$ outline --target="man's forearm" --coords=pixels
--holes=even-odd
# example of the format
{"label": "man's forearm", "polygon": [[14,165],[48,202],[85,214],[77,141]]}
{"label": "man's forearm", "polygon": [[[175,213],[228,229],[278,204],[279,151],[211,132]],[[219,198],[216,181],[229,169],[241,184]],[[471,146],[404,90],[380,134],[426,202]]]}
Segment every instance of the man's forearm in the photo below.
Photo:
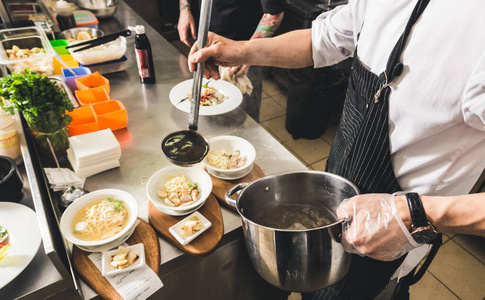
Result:
{"label": "man's forearm", "polygon": [[480,193],[478,194],[471,194],[458,196],[440,197],[432,197],[422,196],[422,201],[429,221],[437,228],[439,232],[467,234],[485,236],[485,193]]}
{"label": "man's forearm", "polygon": [[286,68],[300,68],[313,65],[311,42],[311,29],[303,29],[289,32],[276,37],[261,39],[255,39],[245,42],[246,51],[245,61],[251,65],[272,66]]}
{"label": "man's forearm", "polygon": [[281,22],[283,18],[284,12],[281,12],[281,13],[274,15],[268,13],[264,14],[255,31],[251,39],[253,39],[269,37],[273,36],[276,31],[281,23]]}
{"label": "man's forearm", "polygon": [[[455,233],[485,236],[485,193],[471,194],[456,196],[449,196],[445,197],[437,196],[430,196],[420,195],[428,221],[441,233]],[[402,220],[409,230],[412,222],[406,199],[404,195],[396,196],[396,207]]]}

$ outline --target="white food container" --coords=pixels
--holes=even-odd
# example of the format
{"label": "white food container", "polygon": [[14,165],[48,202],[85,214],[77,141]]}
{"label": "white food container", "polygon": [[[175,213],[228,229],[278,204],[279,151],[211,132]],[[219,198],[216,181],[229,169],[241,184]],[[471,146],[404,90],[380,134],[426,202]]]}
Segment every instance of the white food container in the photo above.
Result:
{"label": "white food container", "polygon": [[126,51],[126,38],[123,36],[119,36],[116,40],[78,52],[73,52],[77,47],[68,48],[72,56],[83,65],[91,65],[105,62],[109,61],[118,60],[122,58]]}

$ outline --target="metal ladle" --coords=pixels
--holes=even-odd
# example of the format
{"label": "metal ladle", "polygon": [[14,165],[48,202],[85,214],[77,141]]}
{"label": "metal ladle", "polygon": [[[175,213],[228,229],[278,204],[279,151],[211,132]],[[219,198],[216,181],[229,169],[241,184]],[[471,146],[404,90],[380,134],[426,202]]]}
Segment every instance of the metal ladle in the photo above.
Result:
{"label": "metal ladle", "polygon": [[[192,98],[189,120],[189,129],[173,132],[164,138],[161,145],[162,151],[169,160],[174,164],[181,166],[189,166],[201,162],[207,154],[209,150],[209,143],[207,139],[197,132],[201,93],[202,81],[204,70],[204,62],[197,64],[197,68],[193,76],[193,100]],[[197,43],[197,48],[201,49],[206,45],[212,5],[212,0],[202,0]]]}

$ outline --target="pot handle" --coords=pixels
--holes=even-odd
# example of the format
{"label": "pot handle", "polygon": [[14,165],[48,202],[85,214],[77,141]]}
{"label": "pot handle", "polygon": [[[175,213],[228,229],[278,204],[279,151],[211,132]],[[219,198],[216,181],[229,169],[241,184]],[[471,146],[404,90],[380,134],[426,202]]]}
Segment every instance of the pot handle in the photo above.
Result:
{"label": "pot handle", "polygon": [[351,222],[352,222],[352,218],[347,218],[339,221],[340,224],[341,222],[341,226],[338,226],[337,229],[335,236],[335,240],[339,243],[341,243],[342,236],[343,232],[343,230],[345,230],[349,227]]}
{"label": "pot handle", "polygon": [[242,182],[244,183],[240,183],[229,189],[225,194],[225,201],[230,205],[237,207],[236,204],[237,203],[236,200],[232,199],[231,197],[237,192],[247,187],[250,183],[246,183]]}

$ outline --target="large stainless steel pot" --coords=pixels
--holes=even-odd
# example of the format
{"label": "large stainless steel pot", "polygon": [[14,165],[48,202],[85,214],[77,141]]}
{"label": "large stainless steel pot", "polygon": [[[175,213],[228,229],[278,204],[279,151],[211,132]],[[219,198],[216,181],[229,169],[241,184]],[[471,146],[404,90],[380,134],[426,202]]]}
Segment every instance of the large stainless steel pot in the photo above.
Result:
{"label": "large stainless steel pot", "polygon": [[[340,242],[341,222],[336,217],[336,209],[343,199],[359,194],[358,188],[351,182],[334,174],[316,171],[301,171],[267,176],[251,183],[240,183],[226,192],[225,198],[228,203],[236,207],[241,216],[246,245],[253,265],[256,270],[266,281],[283,290],[298,292],[308,292],[322,289],[339,281],[347,274],[350,264],[351,257],[343,248]],[[311,229],[281,229],[262,225],[264,218],[272,219],[272,212],[280,211],[282,207],[297,207],[305,205],[320,209],[326,209],[332,213],[330,224]],[[236,201],[230,197],[239,191]]]}

